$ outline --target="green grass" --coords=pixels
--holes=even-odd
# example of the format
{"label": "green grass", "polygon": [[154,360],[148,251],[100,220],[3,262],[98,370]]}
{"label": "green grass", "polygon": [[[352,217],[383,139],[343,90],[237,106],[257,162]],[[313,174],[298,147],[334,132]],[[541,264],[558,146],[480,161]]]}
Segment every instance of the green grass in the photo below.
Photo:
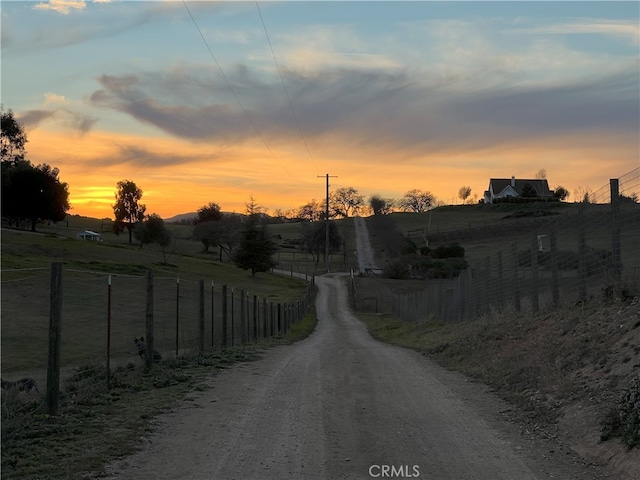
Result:
{"label": "green grass", "polygon": [[153,431],[151,420],[158,415],[171,410],[189,398],[189,393],[205,389],[205,380],[218,371],[238,362],[258,360],[265,349],[302,340],[314,331],[317,321],[314,307],[310,308],[305,317],[293,325],[283,337],[266,339],[252,345],[208,353],[198,356],[165,360],[150,371],[144,370],[139,361],[116,368],[111,377],[111,389],[106,389],[106,372],[103,364],[82,366],[64,379],[64,390],[58,417],[46,415],[41,394],[32,396],[12,389],[2,391],[2,476],[8,479],[57,479],[80,478],[87,472],[95,472],[99,476],[106,463],[132,453],[141,443],[141,438]]}
{"label": "green grass", "polygon": [[[83,472],[100,471],[106,462],[130,453],[140,444],[140,438],[151,431],[151,420],[159,414],[170,410],[189,397],[189,393],[204,388],[204,381],[218,370],[236,362],[258,359],[263,349],[300,340],[314,331],[316,320],[313,308],[281,338],[264,339],[252,345],[222,350],[210,350],[199,356],[164,355],[165,360],[149,372],[143,370],[133,344],[133,337],[144,334],[145,298],[145,274],[149,268],[154,271],[156,345],[166,346],[162,339],[173,332],[176,308],[177,278],[180,278],[180,321],[197,316],[197,286],[200,279],[205,280],[208,326],[211,280],[216,286],[214,299],[218,303],[221,285],[278,303],[296,302],[306,294],[307,282],[283,275],[260,273],[254,277],[230,264],[217,261],[217,255],[203,253],[201,244],[190,240],[190,226],[169,226],[176,239],[176,250],[165,265],[157,247],[128,245],[128,236],[103,232],[104,242],[96,243],[75,240],[75,232],[87,229],[101,231],[101,220],[70,216],[68,224],[38,225],[39,233],[7,229],[2,230],[2,376],[16,377],[20,373],[36,377],[42,393],[29,394],[12,389],[2,391],[2,478],[57,479],[80,478]],[[43,372],[46,365],[48,342],[50,264],[54,262],[63,262],[62,387],[59,416],[51,417],[45,413]],[[112,274],[112,389],[106,389],[105,355],[107,274]],[[191,334],[194,326],[182,323],[181,339]]]}
{"label": "green grass", "polygon": [[85,371],[83,375],[76,374],[66,381],[67,394],[62,398],[59,415],[54,417],[46,414],[43,406],[12,390],[2,392],[2,477],[8,479],[59,479],[80,478],[83,472],[100,471],[107,462],[131,453],[140,445],[141,438],[152,431],[151,419],[174,408],[192,392],[203,389],[205,379],[219,369],[240,361],[257,360],[261,351],[251,348],[230,350],[195,358],[185,358],[161,364],[149,372],[132,364],[119,369],[112,374],[112,389],[107,389],[104,368],[96,367]]}

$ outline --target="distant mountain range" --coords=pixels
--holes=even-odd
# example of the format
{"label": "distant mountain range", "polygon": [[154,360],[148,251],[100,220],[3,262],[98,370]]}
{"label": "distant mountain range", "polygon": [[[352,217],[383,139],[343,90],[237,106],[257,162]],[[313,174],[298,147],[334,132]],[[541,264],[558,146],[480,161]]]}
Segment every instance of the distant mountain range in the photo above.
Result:
{"label": "distant mountain range", "polygon": [[197,212],[188,212],[190,213],[185,213],[176,215],[169,218],[162,219],[167,223],[174,223],[191,220],[192,220],[198,217]]}

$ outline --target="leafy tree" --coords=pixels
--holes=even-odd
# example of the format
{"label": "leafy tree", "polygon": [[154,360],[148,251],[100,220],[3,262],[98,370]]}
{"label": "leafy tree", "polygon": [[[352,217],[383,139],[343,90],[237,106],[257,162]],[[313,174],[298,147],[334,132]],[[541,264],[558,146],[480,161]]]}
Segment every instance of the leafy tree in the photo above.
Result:
{"label": "leafy tree", "polygon": [[245,204],[246,210],[246,214],[251,218],[257,218],[261,219],[265,217],[267,212],[266,208],[258,204],[251,194],[249,202]]}
{"label": "leafy tree", "polygon": [[529,183],[525,183],[523,187],[522,186],[521,196],[527,198],[537,197],[538,195],[534,187]]}
{"label": "leafy tree", "polygon": [[387,199],[383,198],[379,195],[372,195],[369,201],[369,205],[374,215],[384,215],[388,214],[392,211],[394,204],[394,199]]}
{"label": "leafy tree", "polygon": [[464,186],[460,188],[458,193],[458,197],[461,198],[463,205],[466,201],[466,200],[470,195],[472,190],[470,186]]}
{"label": "leafy tree", "polygon": [[222,261],[222,252],[226,253],[229,258],[233,258],[234,252],[234,248],[239,244],[242,224],[240,215],[231,214],[223,214],[222,219],[215,221],[210,221],[197,224],[194,229],[193,238],[202,242],[206,252],[212,246],[216,246],[220,247],[220,258]]}
{"label": "leafy tree", "polygon": [[222,215],[220,207],[217,203],[211,202],[206,205],[202,206],[197,212],[197,217],[195,221],[196,224],[211,221],[216,221],[221,219]]}
{"label": "leafy tree", "polygon": [[34,231],[38,220],[59,221],[65,219],[66,213],[70,209],[68,185],[59,179],[59,170],[47,164],[33,166],[25,157],[25,146],[27,139],[23,126],[15,119],[11,110],[7,111],[0,109],[1,132],[0,141],[2,188],[2,216],[18,225],[21,220],[29,220],[31,224],[31,231]]}
{"label": "leafy tree", "polygon": [[[311,254],[317,264],[326,251],[326,222],[315,222],[313,223],[306,223],[302,224],[302,242],[307,252]],[[329,222],[329,252],[331,253],[339,251],[343,241],[339,233],[335,222]]]}
{"label": "leafy tree", "polygon": [[554,191],[554,196],[560,200],[563,201],[567,198],[568,198],[570,194],[568,190],[561,186],[558,186]]}
{"label": "leafy tree", "polygon": [[132,181],[126,180],[118,181],[118,190],[115,195],[116,202],[113,206],[115,218],[114,227],[115,234],[121,233],[126,227],[129,233],[129,243],[132,244],[132,233],[137,223],[143,221],[146,209],[146,206],[140,203],[143,193],[141,189]]}
{"label": "leafy tree", "polygon": [[399,205],[403,211],[419,213],[425,212],[432,208],[436,198],[428,191],[422,191],[418,189],[412,189],[406,193],[404,197],[400,200]]}
{"label": "leafy tree", "polygon": [[140,248],[145,244],[157,243],[161,247],[163,255],[163,260],[166,264],[167,258],[166,248],[171,244],[172,238],[171,232],[166,227],[162,218],[155,213],[146,217],[144,221],[136,225],[134,232],[135,239],[140,242]]}
{"label": "leafy tree", "polygon": [[247,205],[247,210],[248,216],[243,230],[241,233],[238,249],[234,256],[234,260],[237,266],[246,270],[251,270],[252,277],[258,272],[266,272],[273,268],[276,264],[272,257],[277,250],[277,247],[270,237],[266,225],[260,222],[256,213],[251,214],[251,203]]}
{"label": "leafy tree", "polygon": [[1,126],[0,143],[0,161],[9,161],[24,160],[25,152],[24,146],[28,141],[23,127],[14,117],[12,110],[6,111],[0,107],[0,122]]}
{"label": "leafy tree", "polygon": [[336,190],[331,194],[329,203],[330,207],[330,215],[334,217],[349,217],[353,214],[355,216],[364,205],[364,197],[358,193],[356,189],[352,187],[344,187]]}
{"label": "leafy tree", "polygon": [[27,160],[20,159],[11,161],[2,161],[2,216],[18,223],[23,220],[29,220],[31,224],[31,231],[35,231],[37,220],[61,221],[65,218],[66,212],[70,209],[68,185],[59,179],[59,170],[46,164],[34,166]]}
{"label": "leafy tree", "polygon": [[304,205],[299,208],[296,213],[296,217],[311,222],[323,219],[324,217],[325,210],[314,198],[311,201]]}

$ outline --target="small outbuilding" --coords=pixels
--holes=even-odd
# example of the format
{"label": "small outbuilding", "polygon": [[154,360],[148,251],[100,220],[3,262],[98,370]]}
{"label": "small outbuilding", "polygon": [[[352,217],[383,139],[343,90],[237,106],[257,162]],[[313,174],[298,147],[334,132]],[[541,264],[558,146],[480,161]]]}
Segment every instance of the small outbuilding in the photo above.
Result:
{"label": "small outbuilding", "polygon": [[76,236],[77,239],[82,240],[94,241],[98,242],[102,242],[102,239],[100,234],[89,230],[86,230],[82,232],[79,232]]}

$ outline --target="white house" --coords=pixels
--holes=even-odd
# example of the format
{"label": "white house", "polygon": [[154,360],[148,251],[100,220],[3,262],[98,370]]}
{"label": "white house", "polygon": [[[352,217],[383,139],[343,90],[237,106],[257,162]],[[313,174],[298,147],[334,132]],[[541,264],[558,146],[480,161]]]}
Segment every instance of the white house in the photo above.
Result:
{"label": "white house", "polygon": [[76,235],[76,238],[80,240],[86,240],[93,241],[102,242],[102,239],[100,234],[96,232],[86,230],[82,232],[81,232]]}
{"label": "white house", "polygon": [[527,189],[532,189],[538,198],[550,198],[554,196],[554,192],[550,190],[546,179],[517,179],[513,175],[511,179],[499,178],[490,179],[489,187],[484,193],[484,203],[493,203],[494,199],[509,197],[518,197],[523,196]]}

